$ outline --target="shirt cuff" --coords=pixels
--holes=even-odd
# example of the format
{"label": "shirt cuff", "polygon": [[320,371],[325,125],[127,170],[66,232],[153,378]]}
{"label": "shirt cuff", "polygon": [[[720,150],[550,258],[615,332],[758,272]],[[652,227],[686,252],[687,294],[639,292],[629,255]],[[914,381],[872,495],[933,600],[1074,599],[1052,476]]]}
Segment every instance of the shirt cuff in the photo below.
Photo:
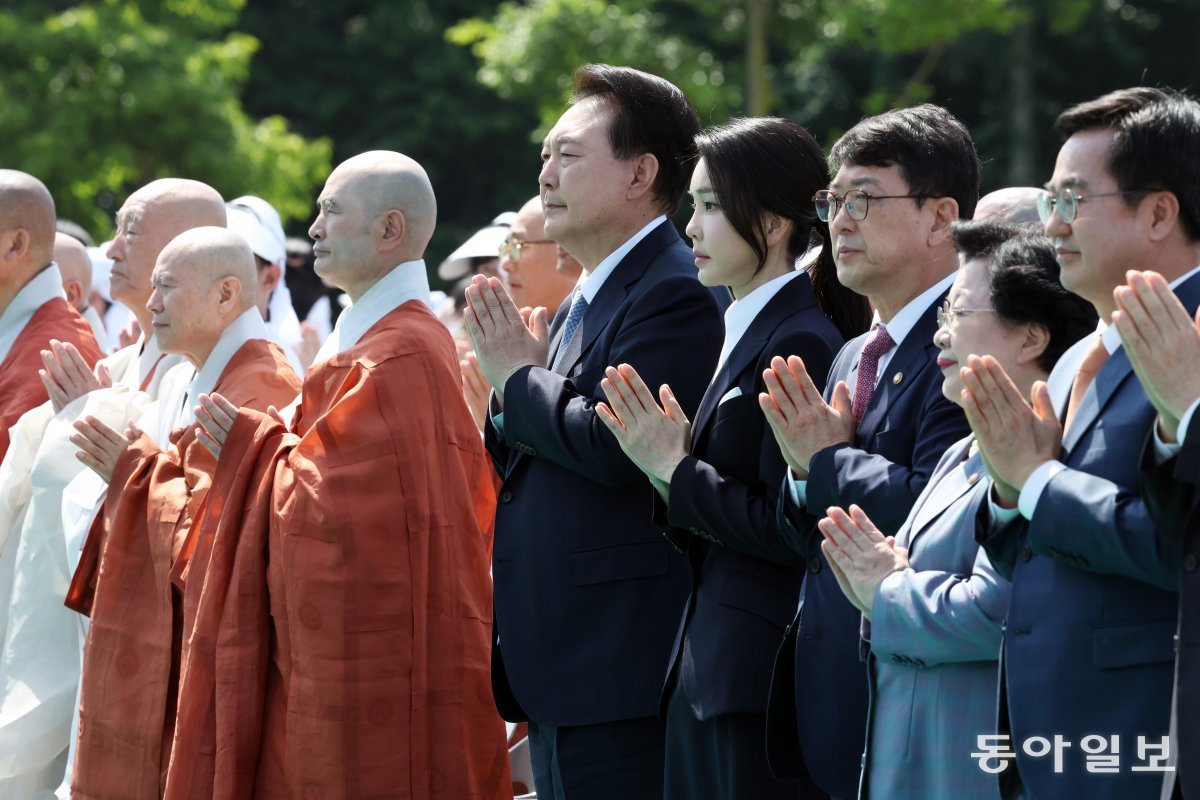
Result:
{"label": "shirt cuff", "polygon": [[789,490],[793,501],[801,508],[806,507],[806,492],[807,480],[802,480],[795,478],[793,471],[789,468],[787,474]]}
{"label": "shirt cuff", "polygon": [[494,428],[499,435],[503,436],[504,432],[503,423],[504,412],[502,411],[491,416],[491,421]]}
{"label": "shirt cuff", "polygon": [[1180,444],[1184,443],[1189,424],[1198,408],[1200,408],[1200,398],[1198,398],[1185,412],[1180,421],[1177,431],[1177,439]]}
{"label": "shirt cuff", "polygon": [[1029,477],[1020,491],[1018,503],[1019,513],[1028,520],[1032,520],[1033,514],[1040,497],[1050,480],[1060,472],[1066,469],[1065,465],[1056,460],[1043,462]]}
{"label": "shirt cuff", "polygon": [[1175,456],[1181,450],[1181,445],[1179,442],[1173,443],[1165,443],[1161,437],[1159,429],[1159,425],[1156,421],[1152,428],[1152,435],[1155,463],[1161,465]]}
{"label": "shirt cuff", "polygon": [[998,526],[1004,525],[1016,518],[1020,514],[1019,507],[1007,508],[999,505],[995,500],[993,496],[993,491],[989,490],[987,493],[989,514],[991,522]]}

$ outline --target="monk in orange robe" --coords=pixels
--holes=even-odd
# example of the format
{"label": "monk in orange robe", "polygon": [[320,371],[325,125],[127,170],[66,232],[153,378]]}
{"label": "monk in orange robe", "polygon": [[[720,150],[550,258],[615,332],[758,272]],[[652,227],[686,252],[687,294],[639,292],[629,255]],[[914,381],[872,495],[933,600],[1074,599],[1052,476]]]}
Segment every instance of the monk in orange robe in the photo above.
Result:
{"label": "monk in orange robe", "polygon": [[494,708],[490,688],[490,584],[483,531],[493,509],[486,487],[487,458],[462,396],[455,346],[429,309],[424,252],[436,221],[434,195],[422,167],[399,153],[375,152],[354,157],[333,171],[319,199],[319,213],[312,227],[317,273],[353,299],[307,375],[300,405],[290,424],[236,407],[217,395],[201,398],[202,439],[221,455],[207,505],[192,531],[185,585],[185,647],[175,741],[165,795],[169,800],[225,798],[512,798],[503,723]]}
{"label": "monk in orange robe", "polygon": [[27,411],[46,402],[49,396],[38,375],[43,366],[41,353],[54,340],[73,344],[90,367],[103,356],[87,321],[67,303],[60,272],[53,262],[56,214],[53,199],[41,181],[25,173],[13,170],[0,170],[0,461],[9,447],[9,428]]}
{"label": "monk in orange robe", "polygon": [[[183,354],[187,360],[163,376],[157,409],[141,422],[155,431],[152,437],[131,426],[124,436],[92,417],[76,422],[80,460],[111,482],[101,525],[93,527],[67,596],[68,605],[92,617],[83,658],[79,731],[71,794],[76,798],[161,797],[174,727],[182,633],[182,599],[172,587],[171,573],[193,522],[207,495],[217,461],[196,439],[193,409],[200,393],[221,392],[244,406],[261,410],[290,403],[301,386],[283,351],[270,341],[255,302],[256,270],[252,254],[243,239],[223,228],[199,227],[181,234],[163,249],[154,270],[148,307],[153,331],[163,352]],[[155,441],[173,441],[164,451]]]}

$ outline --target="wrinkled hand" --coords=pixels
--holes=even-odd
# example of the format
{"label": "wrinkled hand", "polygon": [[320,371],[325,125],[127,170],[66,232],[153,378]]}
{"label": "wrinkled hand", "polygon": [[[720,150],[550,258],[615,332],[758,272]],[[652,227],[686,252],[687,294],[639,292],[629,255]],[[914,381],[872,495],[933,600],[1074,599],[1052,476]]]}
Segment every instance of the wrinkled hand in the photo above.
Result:
{"label": "wrinkled hand", "polygon": [[834,445],[853,442],[855,424],[848,387],[841,381],[835,388],[832,405],[826,403],[808,374],[801,358],[792,355],[785,360],[778,356],[772,359],[771,368],[764,371],[763,376],[767,391],[759,394],[759,402],[787,464],[799,480],[807,480],[809,462],[817,452]]}
{"label": "wrinkled hand", "polygon": [[874,599],[879,586],[891,572],[901,571],[909,567],[906,549],[894,547],[895,537],[884,537],[860,507],[851,504],[848,513],[840,507],[827,508],[827,516],[818,522],[818,527],[825,538],[821,544],[822,550],[832,567],[844,594],[867,618],[871,618]]}
{"label": "wrinkled hand", "polygon": [[[218,460],[225,442],[238,414],[238,408],[217,392],[210,395],[200,394],[197,399],[199,403],[195,410],[196,420],[200,427],[197,431],[197,438]],[[278,421],[278,413],[273,415]]]}
{"label": "wrinkled hand", "polygon": [[124,348],[137,342],[142,333],[139,323],[135,320],[125,329],[118,332],[118,344],[119,348]]}
{"label": "wrinkled hand", "polygon": [[1167,443],[1176,441],[1179,422],[1189,406],[1200,396],[1200,311],[1194,320],[1159,273],[1130,271],[1126,273],[1127,285],[1114,288],[1117,310],[1112,317],[1132,366],[1159,415],[1160,434]]}
{"label": "wrinkled hand", "polygon": [[1060,455],[1063,430],[1054,410],[1045,381],[1034,383],[1031,394],[1032,405],[1024,400],[1014,383],[994,357],[970,355],[966,366],[959,371],[963,381],[962,405],[979,447],[986,468],[996,484],[996,493],[1003,505],[1014,506],[1020,489],[1035,470],[1045,462],[1057,459]]}
{"label": "wrinkled hand", "polygon": [[504,385],[513,372],[526,366],[545,366],[548,353],[548,326],[545,309],[540,307],[531,314],[526,322],[498,278],[475,277],[466,291],[467,306],[464,310],[464,325],[471,337],[477,359],[484,374],[502,402]]}
{"label": "wrinkled hand", "polygon": [[51,339],[50,349],[41,351],[44,369],[39,370],[39,376],[47,391],[54,412],[58,413],[64,407],[85,394],[96,389],[110,387],[112,383],[107,367],[98,363],[94,372],[73,344]]}
{"label": "wrinkled hand", "polygon": [[483,432],[488,410],[488,404],[491,387],[484,375],[477,358],[473,352],[469,352],[459,361],[462,380],[463,393],[469,410],[477,428]]}
{"label": "wrinkled hand", "polygon": [[303,321],[300,325],[301,340],[297,352],[298,359],[306,371],[311,366],[320,349],[321,343],[317,329],[311,322]]}
{"label": "wrinkled hand", "polygon": [[595,405],[597,415],[616,438],[622,449],[635,465],[650,477],[661,494],[664,487],[669,489],[671,477],[679,463],[688,455],[690,447],[691,423],[666,384],[658,389],[662,407],[657,404],[651,391],[632,366],[623,363],[617,367],[608,367],[600,385],[609,402]]}
{"label": "wrinkled hand", "polygon": [[107,483],[111,481],[112,474],[119,459],[129,446],[142,435],[142,431],[131,421],[123,435],[97,418],[90,415],[83,419],[78,420],[73,424],[77,432],[70,437],[70,441],[80,449],[76,454],[77,459],[96,473]]}

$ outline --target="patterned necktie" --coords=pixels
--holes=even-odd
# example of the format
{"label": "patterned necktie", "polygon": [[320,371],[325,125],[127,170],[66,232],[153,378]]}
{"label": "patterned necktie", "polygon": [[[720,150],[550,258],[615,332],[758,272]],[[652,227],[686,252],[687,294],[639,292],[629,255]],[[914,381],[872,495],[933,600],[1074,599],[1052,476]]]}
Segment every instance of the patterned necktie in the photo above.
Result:
{"label": "patterned necktie", "polygon": [[559,345],[551,367],[551,371],[558,372],[573,337],[588,307],[588,302],[577,287],[574,293],[571,305],[563,327],[562,335],[559,340]]}
{"label": "patterned necktie", "polygon": [[853,401],[853,408],[856,425],[860,422],[874,393],[878,371],[879,359],[896,344],[882,323],[877,323],[860,354],[856,386]]}
{"label": "patterned necktie", "polygon": [[1086,353],[1079,366],[1071,391],[1068,403],[1064,426],[1064,432],[1069,429],[1087,389],[1092,385],[1097,374],[1109,358],[1109,354],[1104,344],[1101,336],[1097,336]]}

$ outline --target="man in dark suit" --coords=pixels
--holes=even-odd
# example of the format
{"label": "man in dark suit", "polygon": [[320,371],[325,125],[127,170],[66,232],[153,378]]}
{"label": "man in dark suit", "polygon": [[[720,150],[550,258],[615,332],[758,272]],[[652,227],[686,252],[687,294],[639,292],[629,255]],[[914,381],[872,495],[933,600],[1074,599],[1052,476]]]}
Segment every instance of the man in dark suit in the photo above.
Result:
{"label": "man in dark suit", "polygon": [[1200,597],[1200,438],[1192,421],[1200,404],[1200,325],[1172,293],[1166,279],[1155,272],[1128,272],[1126,286],[1118,287],[1113,294],[1118,310],[1112,317],[1130,361],[1159,417],[1143,457],[1142,487],[1152,518],[1167,534],[1180,539],[1182,562],[1173,709],[1171,724],[1172,760],[1177,772],[1167,774],[1162,799],[1200,797],[1200,773],[1195,764],[1200,747],[1200,616],[1196,610]]}
{"label": "man in dark suit", "polygon": [[662,679],[688,587],[688,567],[649,519],[653,490],[593,411],[607,365],[629,362],[655,386],[668,382],[688,414],[694,413],[715,367],[724,333],[715,297],[697,281],[691,253],[666,216],[675,212],[689,179],[699,118],[683,94],[667,81],[630,69],[591,64],[575,73],[573,103],[548,134],[542,149],[541,196],[546,214],[545,233],[579,260],[586,274],[547,330],[544,310],[535,311],[526,327],[498,283],[478,278],[468,292],[467,326],[496,401],[484,434],[504,482],[499,494],[494,547],[495,615],[493,684],[499,709],[510,720],[529,718],[531,752],[538,795],[544,798],[662,798],[664,725],[657,715]]}
{"label": "man in dark suit", "polygon": [[859,504],[883,529],[898,530],[945,450],[969,431],[960,409],[943,396],[932,336],[938,327],[937,314],[959,265],[950,230],[955,219],[971,217],[978,198],[979,164],[968,130],[945,109],[926,104],[867,118],[834,144],[830,160],[841,165],[828,190],[816,198],[818,215],[829,222],[839,282],[868,297],[876,311],[871,331],[846,343],[836,358],[821,397],[800,358],[776,358],[765,376],[770,395],[759,398],[790,470],[780,497],[780,528],[786,545],[809,560],[797,615],[778,654],[768,710],[768,755],[780,775],[808,774],[834,797],[851,797],[857,789],[866,721],[867,676],[859,655],[859,615],[840,590],[815,533],[816,522],[829,506]]}
{"label": "man in dark suit", "polygon": [[[1160,751],[1168,733],[1181,552],[1176,536],[1154,522],[1140,489],[1140,455],[1158,414],[1134,375],[1116,328],[1103,326],[1063,355],[1046,384],[1036,384],[1029,405],[991,358],[973,358],[964,374],[965,408],[994,482],[991,502],[981,509],[978,533],[996,568],[1013,582],[1004,641],[1001,728],[1010,735],[1016,766],[1001,773],[1002,788],[1010,797],[1024,791],[1037,797],[1123,798],[1153,796],[1163,777],[1148,753]],[[1063,285],[1094,305],[1103,323],[1115,311],[1114,289],[1123,284],[1129,265],[1148,265],[1162,274],[1185,307],[1194,312],[1200,297],[1200,103],[1178,94],[1141,87],[1117,91],[1066,110],[1055,124],[1064,141],[1039,208],[1048,234],[1055,238]],[[1116,757],[1116,771],[1095,770],[1101,753]]]}

